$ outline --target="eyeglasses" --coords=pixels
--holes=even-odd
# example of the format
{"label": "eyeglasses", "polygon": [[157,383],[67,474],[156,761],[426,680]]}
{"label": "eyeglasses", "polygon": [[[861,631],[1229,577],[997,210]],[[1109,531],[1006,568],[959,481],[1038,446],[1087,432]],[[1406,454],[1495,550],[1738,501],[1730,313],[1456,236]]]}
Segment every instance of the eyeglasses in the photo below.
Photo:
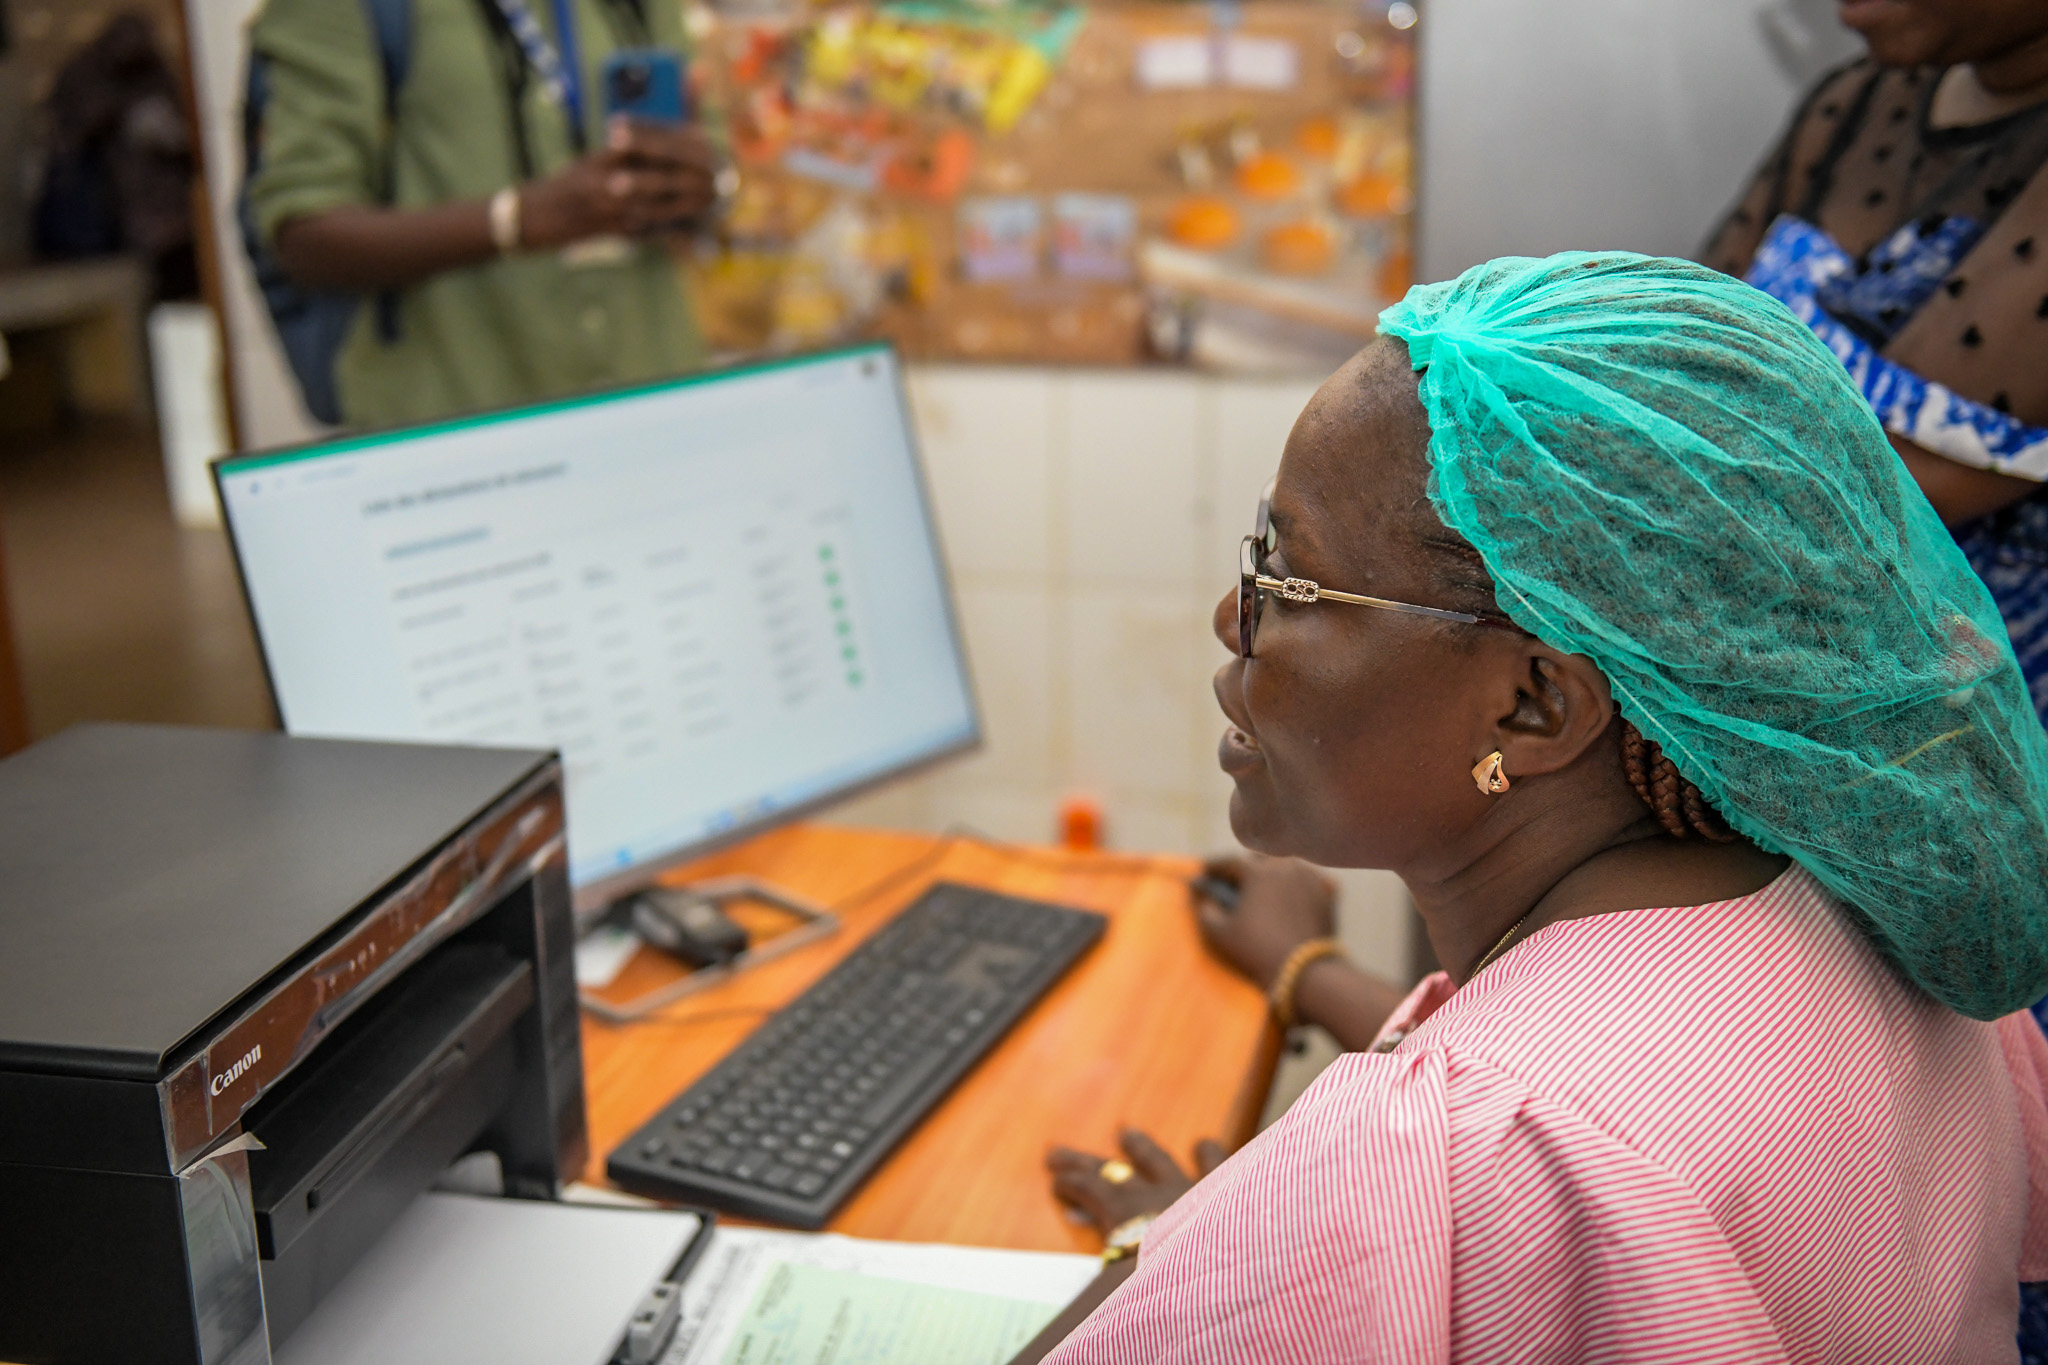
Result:
{"label": "eyeglasses", "polygon": [[1521,632],[1511,621],[1328,589],[1311,580],[1294,577],[1274,579],[1263,572],[1269,548],[1268,501],[1261,499],[1257,532],[1242,539],[1240,553],[1240,581],[1237,604],[1240,657],[1250,659],[1267,591],[1293,603],[1306,604],[1327,600],[1378,608],[1457,623],[1489,626]]}

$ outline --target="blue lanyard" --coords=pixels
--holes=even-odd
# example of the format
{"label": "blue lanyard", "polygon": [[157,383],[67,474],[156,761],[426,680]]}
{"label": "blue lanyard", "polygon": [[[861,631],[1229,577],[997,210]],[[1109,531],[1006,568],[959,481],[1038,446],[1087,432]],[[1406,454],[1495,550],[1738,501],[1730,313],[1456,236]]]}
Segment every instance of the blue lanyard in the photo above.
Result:
{"label": "blue lanyard", "polygon": [[554,0],[553,8],[556,25],[564,103],[581,144],[581,130],[585,129],[583,94],[583,76],[575,15],[574,0]]}
{"label": "blue lanyard", "polygon": [[538,74],[548,93],[567,113],[572,142],[580,151],[587,141],[583,117],[583,83],[572,0],[552,0],[560,44],[559,49],[542,28],[525,0],[494,0],[530,66]]}

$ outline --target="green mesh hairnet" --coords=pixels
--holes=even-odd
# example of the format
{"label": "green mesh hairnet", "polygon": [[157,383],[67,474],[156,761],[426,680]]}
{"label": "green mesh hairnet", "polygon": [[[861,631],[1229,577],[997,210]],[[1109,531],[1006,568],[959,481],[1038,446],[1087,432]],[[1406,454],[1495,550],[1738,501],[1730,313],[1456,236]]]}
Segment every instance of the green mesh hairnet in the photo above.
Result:
{"label": "green mesh hairnet", "polygon": [[1446,523],[1478,548],[1511,618],[1551,646],[1592,657],[1612,683],[1622,714],[1664,750],[1742,835],[1800,862],[1848,905],[1872,939],[1906,976],[1958,1011],[1988,1020],[2048,994],[2048,743],[1993,602],[1909,476],[1840,363],[1789,311],[1749,285],[1689,263],[1617,253],[1571,253],[1544,259],[1497,259],[1447,283],[1417,287],[1380,317],[1380,332],[1406,340],[1430,423],[1431,497]]}

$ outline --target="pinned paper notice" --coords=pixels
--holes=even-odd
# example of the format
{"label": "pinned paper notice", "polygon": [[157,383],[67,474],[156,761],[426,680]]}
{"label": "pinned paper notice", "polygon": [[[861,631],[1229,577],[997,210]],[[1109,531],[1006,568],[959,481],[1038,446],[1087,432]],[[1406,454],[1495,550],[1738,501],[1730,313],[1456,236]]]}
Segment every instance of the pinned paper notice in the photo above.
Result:
{"label": "pinned paper notice", "polygon": [[1127,196],[1075,193],[1057,195],[1053,202],[1053,235],[1054,257],[1060,273],[1070,278],[1120,280],[1129,278],[1132,272],[1131,255],[1137,228],[1136,203]]}
{"label": "pinned paper notice", "polygon": [[1139,44],[1135,75],[1141,88],[1152,91],[1204,88],[1220,84],[1241,89],[1283,91],[1297,86],[1300,73],[1299,49],[1287,39],[1242,35],[1223,36],[1204,34],[1153,37]]}
{"label": "pinned paper notice", "polygon": [[1213,84],[1215,76],[1215,43],[1207,34],[1148,38],[1139,45],[1136,70],[1138,85],[1147,90],[1201,88]]}
{"label": "pinned paper notice", "polygon": [[1023,280],[1037,274],[1042,247],[1041,209],[1035,199],[1026,196],[998,196],[963,200],[958,209],[958,242],[962,271],[970,281]]}
{"label": "pinned paper notice", "polygon": [[1237,88],[1277,91],[1291,89],[1297,84],[1299,75],[1298,50],[1294,44],[1283,39],[1233,35],[1223,46],[1223,82]]}

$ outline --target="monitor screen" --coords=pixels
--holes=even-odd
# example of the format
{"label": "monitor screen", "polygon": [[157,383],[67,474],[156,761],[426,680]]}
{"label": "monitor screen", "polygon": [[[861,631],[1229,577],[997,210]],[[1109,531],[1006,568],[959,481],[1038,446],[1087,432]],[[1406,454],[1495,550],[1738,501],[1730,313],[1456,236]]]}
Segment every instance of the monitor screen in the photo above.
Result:
{"label": "monitor screen", "polygon": [[871,346],[691,377],[671,383],[221,461],[215,473],[280,716],[291,734],[559,748],[567,777],[571,876],[581,908],[636,887],[657,869],[979,742],[979,723],[893,351]]}

